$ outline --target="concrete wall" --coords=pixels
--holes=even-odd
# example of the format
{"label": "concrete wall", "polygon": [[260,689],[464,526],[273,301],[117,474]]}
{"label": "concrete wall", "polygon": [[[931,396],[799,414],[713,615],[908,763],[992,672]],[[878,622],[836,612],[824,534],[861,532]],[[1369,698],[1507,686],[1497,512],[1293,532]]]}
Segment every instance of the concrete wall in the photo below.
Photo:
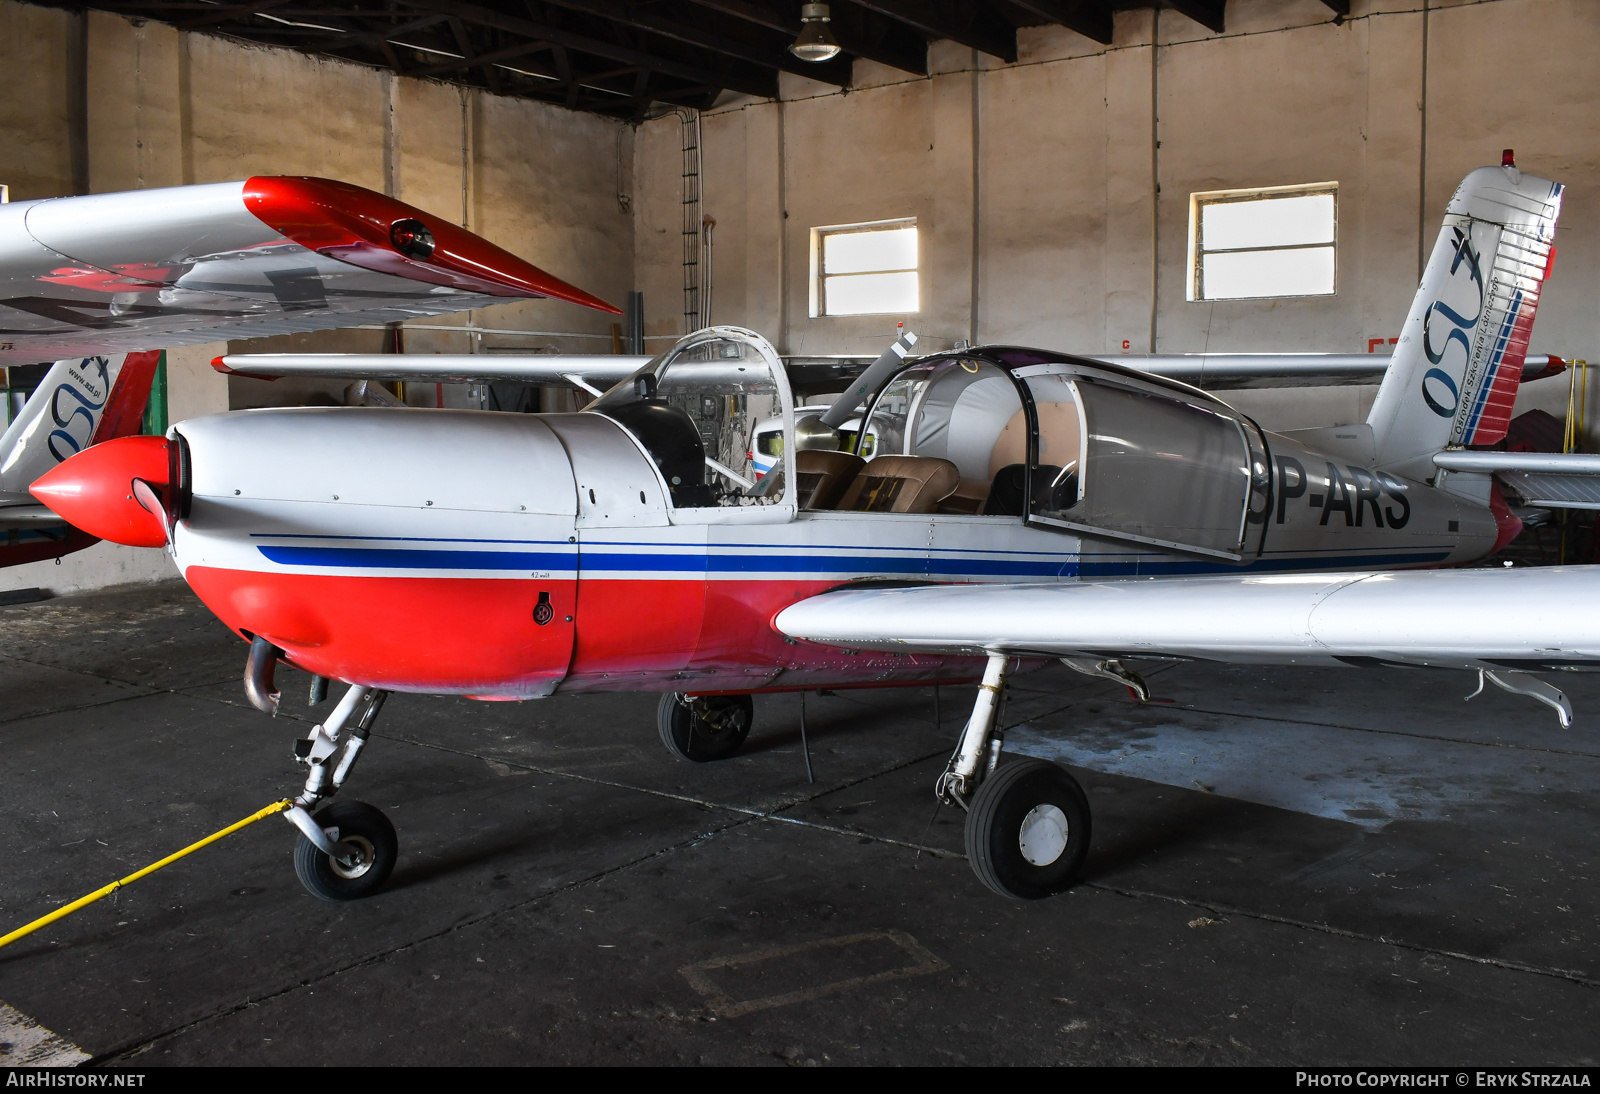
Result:
{"label": "concrete wall", "polygon": [[[1414,0],[1357,0],[1340,26],[1321,0],[1231,0],[1227,35],[1217,36],[1173,11],[1119,12],[1110,49],[1057,27],[1023,30],[1018,63],[1009,66],[947,42],[934,44],[927,79],[858,61],[855,88],[844,92],[785,74],[779,104],[733,98],[704,116],[704,211],[717,219],[713,320],[754,326],[790,353],[877,353],[903,317],[936,349],[960,339],[1019,342],[1093,352],[1304,350],[1359,352],[1399,331],[1419,277],[1419,238],[1431,246],[1448,196],[1465,173],[1514,146],[1523,169],[1568,183],[1557,265],[1534,331],[1534,351],[1600,358],[1600,85],[1591,78],[1600,7],[1591,0],[1433,0],[1426,18]],[[1193,191],[1331,181],[1339,182],[1339,292],[1326,298],[1195,303],[1185,301],[1189,193]],[[921,226],[922,309],[916,316],[809,317],[809,230],[815,226],[908,216]],[[650,334],[661,338],[681,330],[677,121],[665,118],[642,126],[637,143],[637,262]],[[1363,418],[1373,389],[1234,393],[1234,401],[1277,429]],[[1522,402],[1561,411],[1566,382],[1554,379],[1529,388]]]}

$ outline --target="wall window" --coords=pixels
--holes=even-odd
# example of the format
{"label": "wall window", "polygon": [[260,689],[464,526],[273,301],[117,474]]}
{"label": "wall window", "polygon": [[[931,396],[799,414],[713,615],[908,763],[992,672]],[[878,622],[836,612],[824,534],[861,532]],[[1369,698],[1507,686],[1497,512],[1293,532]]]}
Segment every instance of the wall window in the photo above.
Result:
{"label": "wall window", "polygon": [[1192,301],[1332,295],[1336,292],[1337,183],[1323,183],[1301,186],[1205,192],[1191,194],[1188,299]]}
{"label": "wall window", "polygon": [[917,226],[914,218],[861,224],[823,227],[812,229],[812,286],[811,315],[832,316],[875,314],[910,314],[919,311],[918,254]]}

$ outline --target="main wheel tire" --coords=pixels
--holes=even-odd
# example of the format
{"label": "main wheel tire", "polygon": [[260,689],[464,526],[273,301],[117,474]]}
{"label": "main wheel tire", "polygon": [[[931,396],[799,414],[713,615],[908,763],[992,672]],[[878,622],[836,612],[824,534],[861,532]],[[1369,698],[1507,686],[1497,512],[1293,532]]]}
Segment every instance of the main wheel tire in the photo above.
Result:
{"label": "main wheel tire", "polygon": [[964,829],[968,859],[979,879],[997,894],[1018,899],[1042,899],[1071,886],[1088,852],[1091,832],[1090,809],[1086,795],[1075,779],[1059,766],[1042,760],[1028,759],[1001,766],[983,782],[972,800]]}
{"label": "main wheel tire", "polygon": [[698,700],[706,713],[701,714],[692,709],[683,695],[670,693],[662,696],[658,709],[658,730],[663,743],[679,759],[695,762],[704,762],[724,759],[736,753],[747,737],[753,722],[753,701],[749,695],[706,696]]}
{"label": "main wheel tire", "polygon": [[294,854],[295,871],[302,884],[315,896],[326,901],[343,902],[364,898],[377,891],[388,879],[397,860],[398,842],[394,827],[385,815],[375,807],[361,802],[347,801],[332,803],[314,815],[315,822],[324,829],[337,829],[334,842],[355,844],[361,851],[361,860],[352,867],[339,863],[319,849],[303,834],[298,837]]}

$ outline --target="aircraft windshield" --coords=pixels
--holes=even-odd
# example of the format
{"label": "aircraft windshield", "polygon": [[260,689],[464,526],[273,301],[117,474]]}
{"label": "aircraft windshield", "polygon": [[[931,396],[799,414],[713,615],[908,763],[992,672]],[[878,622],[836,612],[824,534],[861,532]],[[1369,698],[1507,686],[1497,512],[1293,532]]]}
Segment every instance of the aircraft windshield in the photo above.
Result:
{"label": "aircraft windshield", "polygon": [[784,462],[771,463],[771,454],[758,468],[754,426],[763,420],[783,416],[782,396],[769,363],[755,346],[733,338],[711,337],[678,348],[651,363],[611,389],[588,409],[611,418],[630,431],[650,454],[668,484],[674,507],[765,505],[780,501],[784,493]]}

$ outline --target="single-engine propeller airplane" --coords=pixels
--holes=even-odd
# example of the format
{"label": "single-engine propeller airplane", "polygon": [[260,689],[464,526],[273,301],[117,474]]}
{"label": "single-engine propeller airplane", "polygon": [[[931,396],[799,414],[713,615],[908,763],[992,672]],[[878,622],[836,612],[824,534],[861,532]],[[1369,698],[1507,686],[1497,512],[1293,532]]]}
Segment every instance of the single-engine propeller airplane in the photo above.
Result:
{"label": "single-engine propeller airplane", "polygon": [[[188,419],[160,438],[131,438],[87,448],[36,483],[33,494],[74,523],[117,542],[166,546],[194,592],[249,645],[245,691],[261,711],[277,711],[276,662],[350,685],[330,716],[295,747],[310,775],[287,817],[299,828],[296,873],[316,896],[345,901],[376,891],[396,862],[397,834],[380,810],[358,802],[328,802],[348,780],[389,691],[522,699],[589,691],[661,691],[657,729],[677,756],[698,762],[731,755],[751,730],[753,692],[980,681],[976,702],[935,793],[965,810],[968,856],[983,883],[1005,896],[1037,899],[1070,885],[1088,849],[1091,817],[1085,794],[1066,770],[1035,760],[1001,764],[995,714],[1009,674],[1050,659],[1149,694],[1129,660],[1191,658],[1235,663],[1458,666],[1572,716],[1565,696],[1530,671],[1600,667],[1600,629],[1568,604],[1600,588],[1600,570],[1441,569],[1489,556],[1518,532],[1501,484],[1526,500],[1600,506],[1600,457],[1554,457],[1474,450],[1504,437],[1550,257],[1562,187],[1520,172],[1509,159],[1471,173],[1457,191],[1366,424],[1273,435],[1208,392],[1134,368],[1045,350],[995,345],[909,358],[904,338],[826,411],[798,425],[785,370],[765,338],[736,326],[703,329],[629,372],[582,413],[525,415],[381,408],[268,409]],[[345,234],[262,215],[307,250],[387,275],[402,265],[422,214],[386,207]],[[505,377],[504,362],[412,357],[398,376],[442,380]],[[104,249],[143,271],[171,263],[139,220]],[[782,420],[781,460],[757,476],[749,441],[758,422]],[[544,364],[590,386],[603,371],[574,358]],[[271,376],[275,359],[226,357],[224,368]],[[842,425],[873,441],[872,459],[840,447]],[[310,294],[311,268],[279,308]],[[346,224],[334,200],[317,214]]]}

